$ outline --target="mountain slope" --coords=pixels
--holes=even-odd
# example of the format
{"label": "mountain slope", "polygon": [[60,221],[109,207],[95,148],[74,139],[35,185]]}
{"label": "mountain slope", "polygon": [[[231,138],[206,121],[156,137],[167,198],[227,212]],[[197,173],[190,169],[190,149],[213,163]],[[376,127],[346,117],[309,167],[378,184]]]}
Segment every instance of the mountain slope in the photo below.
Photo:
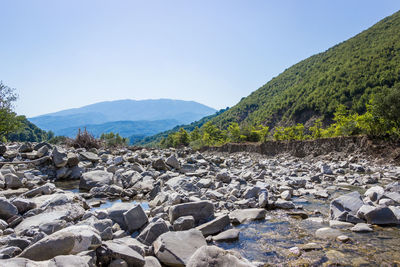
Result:
{"label": "mountain slope", "polygon": [[193,101],[188,101],[165,99],[160,99],[156,100],[122,100],[102,102],[78,108],[65,110],[28,119],[42,129],[55,131],[72,127],[78,127],[95,124],[102,124],[107,122],[120,121],[140,121],[144,120],[148,121],[163,120],[175,120],[179,123],[189,123],[208,115],[212,114],[217,110]]}
{"label": "mountain slope", "polygon": [[123,121],[109,122],[101,124],[90,124],[83,126],[77,127],[75,126],[58,130],[55,131],[55,134],[60,136],[75,137],[78,132],[78,129],[82,129],[87,128],[85,129],[96,137],[100,137],[101,133],[111,133],[109,132],[119,133],[123,137],[129,137],[134,136],[143,138],[147,136],[153,135],[166,130],[170,129],[180,123],[175,120],[159,120],[157,121]]}
{"label": "mountain slope", "polygon": [[326,122],[331,119],[333,113],[339,104],[344,104],[352,110],[362,114],[365,110],[365,105],[369,100],[372,94],[378,92],[386,87],[390,88],[400,81],[400,12],[397,12],[352,38],[331,48],[324,52],[310,57],[292,66],[241,101],[229,110],[211,121],[220,127],[226,128],[230,122],[236,121],[242,124],[262,124],[271,126],[280,125],[287,125],[295,123],[306,123],[316,117],[323,117]]}
{"label": "mountain slope", "polygon": [[162,139],[167,137],[170,133],[176,132],[181,128],[185,129],[185,130],[190,132],[192,131],[197,127],[202,127],[205,123],[229,110],[229,108],[225,108],[227,109],[222,109],[216,112],[215,114],[207,116],[197,121],[191,123],[187,125],[179,125],[169,130],[150,136],[143,138],[139,138],[135,136],[131,136],[130,139],[131,143],[135,145],[144,146],[152,146],[157,147]]}

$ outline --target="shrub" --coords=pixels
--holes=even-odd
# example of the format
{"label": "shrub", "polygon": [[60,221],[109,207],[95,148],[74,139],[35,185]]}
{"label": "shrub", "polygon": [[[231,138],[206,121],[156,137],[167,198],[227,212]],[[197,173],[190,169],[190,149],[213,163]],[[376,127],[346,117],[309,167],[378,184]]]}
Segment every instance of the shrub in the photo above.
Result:
{"label": "shrub", "polygon": [[100,141],[98,140],[91,134],[85,128],[83,132],[82,133],[80,128],[78,131],[78,133],[75,139],[70,139],[67,141],[70,146],[77,148],[86,148],[84,149],[99,148],[100,146]]}

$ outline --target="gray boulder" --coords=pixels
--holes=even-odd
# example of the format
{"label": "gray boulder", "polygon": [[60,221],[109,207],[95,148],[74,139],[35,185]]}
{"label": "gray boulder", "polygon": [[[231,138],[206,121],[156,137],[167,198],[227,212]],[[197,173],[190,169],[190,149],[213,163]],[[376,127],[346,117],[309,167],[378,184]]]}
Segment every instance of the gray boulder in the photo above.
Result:
{"label": "gray boulder", "polygon": [[393,212],[389,207],[383,207],[379,206],[365,213],[364,216],[367,221],[367,223],[371,224],[382,225],[395,225],[400,223],[396,216]]}
{"label": "gray boulder", "polygon": [[67,155],[63,150],[56,147],[55,147],[52,152],[52,154],[51,156],[54,164],[57,168],[61,168],[67,165],[68,159]]}
{"label": "gray boulder", "polygon": [[8,220],[10,218],[18,214],[18,210],[16,206],[11,203],[10,201],[3,197],[0,197],[0,219]]}
{"label": "gray boulder", "polygon": [[240,231],[236,229],[229,229],[215,236],[213,236],[213,241],[220,242],[229,242],[234,241],[239,239],[239,237]]}
{"label": "gray boulder", "polygon": [[196,251],[199,248],[206,245],[206,241],[201,232],[195,229],[192,229],[187,231],[172,232],[168,232],[161,235],[153,244],[155,254],[158,260],[165,265],[170,266],[186,266],[190,258]]}
{"label": "gray boulder", "polygon": [[232,251],[227,251],[223,249],[219,248],[215,246],[209,246],[205,245],[196,250],[196,251],[191,257],[188,262],[186,266],[189,267],[209,267],[213,266],[236,267],[255,267],[250,262],[242,258],[239,254]]}
{"label": "gray boulder", "polygon": [[239,224],[243,223],[247,221],[252,221],[256,220],[265,219],[266,214],[266,210],[264,209],[250,208],[252,209],[241,209],[232,211],[229,215],[230,218],[233,224],[234,223]]}
{"label": "gray boulder", "polygon": [[153,222],[146,226],[141,232],[137,238],[137,240],[143,243],[143,244],[150,245],[161,235],[169,231],[168,225],[166,223],[163,219],[159,219],[155,222]]}
{"label": "gray boulder", "polygon": [[180,217],[174,221],[173,225],[174,231],[183,231],[188,230],[193,228],[195,224],[195,220],[194,220],[193,216],[189,215],[190,216],[184,216]]}
{"label": "gray boulder", "polygon": [[45,237],[24,250],[20,255],[21,257],[39,261],[48,260],[60,255],[76,254],[83,251],[96,248],[101,245],[101,239],[96,230],[92,227],[81,225],[83,226],[70,226]]}
{"label": "gray boulder", "polygon": [[360,195],[359,192],[355,191],[341,196],[333,200],[330,204],[330,215],[331,219],[342,221],[349,221],[349,216],[356,216],[357,212],[364,204]]}
{"label": "gray boulder", "polygon": [[177,218],[184,216],[190,215],[194,217],[196,223],[202,222],[206,222],[207,221],[214,216],[214,206],[211,202],[207,201],[201,201],[197,202],[192,202],[175,205],[170,207],[169,212],[169,218],[172,224]]}
{"label": "gray boulder", "polygon": [[229,225],[230,225],[230,220],[228,215],[222,215],[209,222],[203,224],[197,227],[196,229],[200,230],[204,236],[206,236],[216,234],[222,231]]}
{"label": "gray boulder", "polygon": [[168,165],[175,169],[179,170],[180,168],[180,164],[177,158],[173,155],[171,155],[171,156],[167,158],[166,163]]}
{"label": "gray boulder", "polygon": [[79,188],[82,189],[89,190],[94,187],[100,187],[104,185],[111,185],[113,182],[113,174],[105,171],[97,170],[95,171],[87,172],[82,174],[80,181]]}
{"label": "gray boulder", "polygon": [[133,232],[139,229],[148,222],[148,218],[143,209],[140,205],[136,205],[129,210],[123,213],[123,215],[125,222],[128,231]]}
{"label": "gray boulder", "polygon": [[83,152],[79,153],[79,154],[83,160],[85,160],[89,161],[93,163],[96,163],[100,161],[100,158],[95,153],[89,152]]}
{"label": "gray boulder", "polygon": [[148,267],[162,267],[160,263],[157,258],[156,258],[152,256],[147,256],[149,257],[145,257],[145,266]]}
{"label": "gray boulder", "polygon": [[105,241],[107,242],[102,243],[107,246],[107,247],[112,253],[112,257],[115,259],[123,259],[128,265],[129,266],[136,266],[140,267],[145,265],[145,261],[143,256],[139,254],[139,253],[128,246],[127,246],[110,241]]}
{"label": "gray boulder", "polygon": [[23,184],[21,179],[16,175],[12,173],[8,173],[4,175],[4,179],[6,187],[10,189],[17,189],[23,187]]}

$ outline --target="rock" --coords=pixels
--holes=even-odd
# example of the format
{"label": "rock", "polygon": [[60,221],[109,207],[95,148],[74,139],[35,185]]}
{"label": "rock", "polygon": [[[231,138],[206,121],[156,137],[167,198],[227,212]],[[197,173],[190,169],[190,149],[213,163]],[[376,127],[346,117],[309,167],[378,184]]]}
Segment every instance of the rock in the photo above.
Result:
{"label": "rock", "polygon": [[212,237],[213,241],[220,242],[230,242],[238,240],[239,238],[240,231],[236,229],[229,229],[215,236]]}
{"label": "rock", "polygon": [[259,187],[255,186],[253,187],[248,187],[243,194],[242,198],[247,199],[258,197],[258,193],[259,193],[261,189]]}
{"label": "rock", "polygon": [[71,152],[67,154],[67,164],[69,167],[73,167],[78,165],[79,163],[79,158],[77,154]]}
{"label": "rock", "polygon": [[160,263],[157,258],[156,258],[152,256],[147,256],[149,257],[145,257],[145,267],[162,267]]}
{"label": "rock", "polygon": [[7,147],[5,145],[1,144],[0,145],[0,156],[5,155],[3,154],[7,151]]}
{"label": "rock", "polygon": [[344,243],[350,241],[350,237],[349,237],[345,235],[340,235],[336,237],[336,241],[337,240]]}
{"label": "rock", "polygon": [[171,223],[173,223],[176,219],[180,217],[189,215],[193,216],[196,222],[196,223],[205,222],[207,221],[214,216],[214,206],[211,202],[207,201],[200,201],[196,202],[192,202],[175,205],[170,207],[169,212],[169,218]]}
{"label": "rock", "polygon": [[0,197],[0,219],[7,220],[12,217],[18,214],[18,210],[16,206],[11,203],[10,201],[3,197]]}
{"label": "rock", "polygon": [[43,232],[48,235],[49,235],[66,227],[67,226],[67,222],[64,220],[55,220],[53,221],[39,225],[39,230]]}
{"label": "rock", "polygon": [[20,152],[18,153],[23,153],[32,152],[33,150],[32,144],[28,142],[22,144],[21,145],[18,150]]}
{"label": "rock", "polygon": [[152,167],[157,170],[168,170],[168,168],[166,164],[163,159],[159,158],[155,160],[152,163]]}
{"label": "rock", "polygon": [[223,182],[224,183],[230,183],[231,179],[231,178],[227,170],[225,169],[224,169],[216,175],[216,180],[219,181]]}
{"label": "rock", "polygon": [[265,208],[268,204],[268,192],[264,190],[262,190],[259,195],[258,199],[259,207],[261,208]]}
{"label": "rock", "polygon": [[49,195],[53,193],[56,189],[55,185],[51,183],[48,183],[44,185],[33,189],[23,194],[26,198],[27,197],[31,198],[38,195]]}
{"label": "rock", "polygon": [[247,221],[251,221],[265,219],[266,213],[266,209],[261,209],[253,208],[251,209],[241,209],[232,211],[229,215],[230,219],[231,219],[232,223],[240,224],[245,222]]}
{"label": "rock", "polygon": [[251,263],[241,257],[238,253],[234,253],[233,251],[227,251],[222,249],[215,246],[209,246],[205,245],[198,249],[196,251],[190,258],[186,266],[189,267],[207,267],[218,266],[251,267],[255,267]]}
{"label": "rock", "polygon": [[113,182],[113,174],[105,171],[97,170],[96,171],[92,171],[88,172],[82,174],[80,181],[79,188],[82,189],[89,190],[94,187],[100,187],[104,185],[111,185]]}
{"label": "rock", "polygon": [[282,192],[280,196],[283,200],[290,200],[291,198],[291,192],[288,190],[286,190]]}
{"label": "rock", "polygon": [[16,234],[20,234],[27,231],[32,228],[38,228],[40,224],[41,225],[48,223],[50,223],[56,220],[62,220],[68,217],[68,211],[56,211],[52,212],[48,212],[25,218],[20,224],[15,227]]}
{"label": "rock", "polygon": [[336,239],[336,237],[342,234],[340,230],[329,228],[331,227],[325,227],[323,228],[317,229],[315,233],[316,237],[317,237],[321,239]]}
{"label": "rock", "polygon": [[115,259],[123,259],[128,265],[129,266],[136,266],[140,267],[145,265],[145,261],[143,256],[139,254],[139,253],[128,246],[126,246],[116,243],[112,241],[107,241],[103,243],[103,244],[107,246],[107,247],[112,253],[112,257]]}
{"label": "rock", "polygon": [[173,155],[171,155],[171,156],[167,158],[166,163],[168,165],[175,169],[179,170],[180,168],[180,164],[177,158]]}
{"label": "rock", "polygon": [[367,224],[363,223],[359,223],[357,224],[353,227],[350,230],[354,232],[362,233],[365,232],[371,232],[374,230]]}
{"label": "rock", "polygon": [[137,240],[138,240],[144,244],[149,245],[150,245],[161,235],[169,231],[169,229],[167,225],[163,219],[159,219],[155,222],[153,222],[146,226],[142,231],[137,238]]}
{"label": "rock", "polygon": [[212,180],[207,178],[203,178],[201,179],[200,179],[196,185],[201,188],[207,188],[211,187],[212,183]]}
{"label": "rock", "polygon": [[127,226],[128,231],[133,232],[139,229],[148,222],[148,218],[144,211],[142,207],[138,204],[133,207],[129,210],[123,213],[124,219]]}
{"label": "rock", "polygon": [[347,216],[351,215],[356,216],[357,212],[364,204],[359,193],[356,191],[349,193],[341,196],[333,200],[330,204],[330,215],[331,219],[342,221],[349,221]]}
{"label": "rock", "polygon": [[127,227],[124,216],[123,214],[132,208],[132,204],[128,203],[125,203],[121,202],[123,203],[117,203],[113,205],[109,208],[107,210],[108,213],[108,217],[119,225],[122,229],[127,230]]}
{"label": "rock", "polygon": [[384,225],[393,225],[400,224],[400,223],[396,216],[393,212],[389,207],[384,207],[378,206],[380,207],[375,207],[374,209],[367,212],[363,215],[369,224]]}
{"label": "rock", "polygon": [[374,202],[380,200],[384,193],[384,189],[380,186],[376,186],[369,188],[364,194],[364,196],[368,197],[370,200]]}
{"label": "rock", "polygon": [[322,164],[321,167],[321,172],[324,174],[332,175],[333,173],[333,172],[330,166],[326,164]]}
{"label": "rock", "polygon": [[39,261],[47,260],[59,255],[77,254],[78,253],[90,249],[94,249],[101,245],[101,240],[96,230],[88,226],[70,226],[45,237],[24,250],[20,255],[21,257]]}
{"label": "rock", "polygon": [[310,242],[312,243],[303,244],[305,245],[300,245],[301,250],[306,251],[318,250],[322,250],[323,249],[321,245],[317,244],[318,243]]}
{"label": "rock", "polygon": [[174,221],[173,225],[174,231],[183,231],[188,230],[193,228],[195,224],[195,221],[193,216],[189,215],[190,216],[184,216],[180,217]]}
{"label": "rock", "polygon": [[37,157],[40,157],[38,158],[45,156],[46,154],[47,156],[49,152],[49,148],[47,146],[43,146],[38,149],[37,150]]}
{"label": "rock", "polygon": [[23,187],[23,184],[20,178],[16,175],[12,173],[8,173],[4,175],[4,177],[6,188],[15,189],[17,189]]}
{"label": "rock", "polygon": [[122,165],[125,161],[123,157],[122,156],[118,156],[116,157],[115,157],[113,162],[115,166],[117,166]]}
{"label": "rock", "polygon": [[73,267],[71,266],[78,267],[92,267],[96,266],[96,263],[94,259],[90,256],[70,255],[62,255],[54,258],[48,261],[48,267]]}
{"label": "rock", "polygon": [[335,220],[331,220],[329,221],[329,225],[331,228],[342,229],[348,229],[354,226],[352,223],[340,221]]}
{"label": "rock", "polygon": [[3,231],[4,231],[8,226],[7,222],[1,219],[0,220],[0,230]]}
{"label": "rock", "polygon": [[216,218],[209,222],[202,224],[195,229],[197,229],[201,231],[204,236],[206,236],[216,234],[224,230],[224,228],[230,225],[230,220],[228,215],[223,215]]}
{"label": "rock", "polygon": [[293,209],[295,208],[295,204],[294,206],[293,202],[281,199],[278,199],[278,200],[274,202],[274,207],[278,209]]}
{"label": "rock", "polygon": [[163,234],[157,238],[153,245],[155,254],[158,260],[165,265],[170,266],[186,266],[190,258],[196,251],[199,248],[206,245],[206,241],[201,232],[195,229],[192,229],[187,231],[172,232],[168,232]]}
{"label": "rock", "polygon": [[89,152],[80,152],[79,154],[82,158],[84,160],[91,161],[89,162],[96,163],[100,161],[100,158],[95,153]]}
{"label": "rock", "polygon": [[18,213],[23,214],[28,211],[36,208],[36,204],[34,201],[22,198],[17,198],[13,200],[12,199],[12,204],[16,206],[18,210]]}
{"label": "rock", "polygon": [[52,154],[51,156],[54,164],[57,168],[61,168],[65,166],[67,166],[66,165],[68,161],[67,155],[63,150],[56,147],[55,147],[52,152]]}

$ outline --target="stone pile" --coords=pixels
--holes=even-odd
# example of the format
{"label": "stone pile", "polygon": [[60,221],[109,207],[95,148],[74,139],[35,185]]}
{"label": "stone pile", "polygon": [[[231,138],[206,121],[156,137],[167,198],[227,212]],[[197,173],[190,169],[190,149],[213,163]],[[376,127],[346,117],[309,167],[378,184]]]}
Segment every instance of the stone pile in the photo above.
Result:
{"label": "stone pile", "polygon": [[[72,266],[162,266],[210,266],[206,263],[214,262],[218,266],[260,266],[265,263],[250,262],[236,252],[224,250],[216,246],[221,242],[240,240],[240,231],[233,226],[255,220],[265,220],[270,209],[281,209],[292,215],[305,218],[319,214],[306,214],[295,200],[306,196],[331,201],[330,210],[331,227],[320,228],[316,233],[316,238],[337,237],[343,233],[336,228],[345,226],[357,232],[373,231],[371,225],[400,224],[400,168],[391,165],[379,166],[362,159],[337,155],[315,158],[311,156],[301,159],[286,155],[270,158],[244,153],[225,155],[213,153],[201,153],[186,149],[179,150],[121,149],[78,149],[56,146],[45,143],[35,144],[26,143],[2,146],[0,150],[0,259],[0,266]],[[79,181],[80,193],[56,188],[57,181],[75,181]],[[331,199],[335,191],[351,186],[368,189],[363,196],[356,191]],[[99,199],[119,199],[124,200],[107,208],[95,208],[99,203]],[[132,201],[139,200],[148,202],[149,210]]]}

